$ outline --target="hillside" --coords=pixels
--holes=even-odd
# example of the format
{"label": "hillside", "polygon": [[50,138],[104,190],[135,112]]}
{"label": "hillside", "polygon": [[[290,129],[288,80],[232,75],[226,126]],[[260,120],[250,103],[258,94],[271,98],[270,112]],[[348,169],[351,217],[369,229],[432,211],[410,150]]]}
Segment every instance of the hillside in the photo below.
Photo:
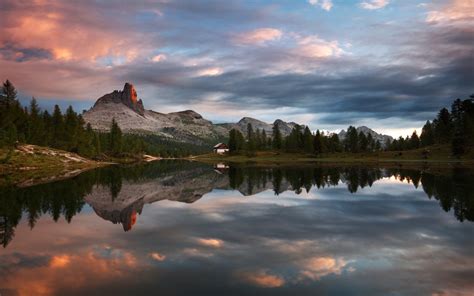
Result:
{"label": "hillside", "polygon": [[22,187],[64,179],[77,175],[86,170],[100,166],[107,165],[107,163],[93,161],[82,157],[76,154],[60,150],[32,145],[21,145],[12,150],[8,149],[0,149],[0,185],[13,184]]}

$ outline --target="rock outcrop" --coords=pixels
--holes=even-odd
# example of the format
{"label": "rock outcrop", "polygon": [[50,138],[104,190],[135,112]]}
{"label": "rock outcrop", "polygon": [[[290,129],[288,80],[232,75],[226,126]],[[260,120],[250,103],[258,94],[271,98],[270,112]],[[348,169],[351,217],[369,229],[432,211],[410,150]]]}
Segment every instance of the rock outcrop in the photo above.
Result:
{"label": "rock outcrop", "polygon": [[137,93],[133,85],[129,83],[125,83],[124,87],[122,91],[115,90],[111,93],[107,94],[103,96],[97,100],[94,106],[106,104],[110,103],[119,104],[123,104],[144,117],[145,111],[142,100],[138,98]]}

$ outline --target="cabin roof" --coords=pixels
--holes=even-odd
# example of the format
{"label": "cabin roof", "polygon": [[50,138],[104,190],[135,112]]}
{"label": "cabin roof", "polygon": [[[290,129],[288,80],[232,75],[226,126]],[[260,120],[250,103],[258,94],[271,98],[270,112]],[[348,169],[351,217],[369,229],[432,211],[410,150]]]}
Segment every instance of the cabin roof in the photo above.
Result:
{"label": "cabin roof", "polygon": [[220,143],[216,144],[213,148],[215,149],[222,148],[228,148],[226,144],[224,143]]}

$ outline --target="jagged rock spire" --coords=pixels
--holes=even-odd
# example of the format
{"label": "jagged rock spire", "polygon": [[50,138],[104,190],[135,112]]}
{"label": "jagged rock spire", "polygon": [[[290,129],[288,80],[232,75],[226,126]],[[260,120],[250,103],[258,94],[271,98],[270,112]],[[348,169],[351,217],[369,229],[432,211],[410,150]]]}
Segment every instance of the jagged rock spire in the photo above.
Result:
{"label": "jagged rock spire", "polygon": [[137,93],[133,85],[133,84],[126,82],[122,91],[115,90],[114,92],[107,94],[98,99],[95,105],[112,102],[115,103],[121,103],[125,105],[139,114],[143,116],[145,111],[142,100],[138,98]]}

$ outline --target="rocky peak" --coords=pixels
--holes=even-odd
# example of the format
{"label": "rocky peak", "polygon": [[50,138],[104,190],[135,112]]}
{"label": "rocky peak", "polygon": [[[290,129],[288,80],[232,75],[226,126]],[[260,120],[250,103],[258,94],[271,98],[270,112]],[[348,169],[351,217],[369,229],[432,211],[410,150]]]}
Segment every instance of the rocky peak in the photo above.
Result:
{"label": "rocky peak", "polygon": [[138,98],[137,93],[133,85],[133,84],[126,82],[122,91],[115,90],[111,93],[107,94],[103,96],[97,100],[94,106],[95,107],[99,105],[111,103],[120,104],[120,103],[125,105],[139,114],[143,116],[145,111],[142,100]]}
{"label": "rocky peak", "polygon": [[176,112],[176,113],[184,115],[189,116],[195,119],[202,119],[203,117],[198,113],[193,110],[184,110],[186,111],[182,111]]}

